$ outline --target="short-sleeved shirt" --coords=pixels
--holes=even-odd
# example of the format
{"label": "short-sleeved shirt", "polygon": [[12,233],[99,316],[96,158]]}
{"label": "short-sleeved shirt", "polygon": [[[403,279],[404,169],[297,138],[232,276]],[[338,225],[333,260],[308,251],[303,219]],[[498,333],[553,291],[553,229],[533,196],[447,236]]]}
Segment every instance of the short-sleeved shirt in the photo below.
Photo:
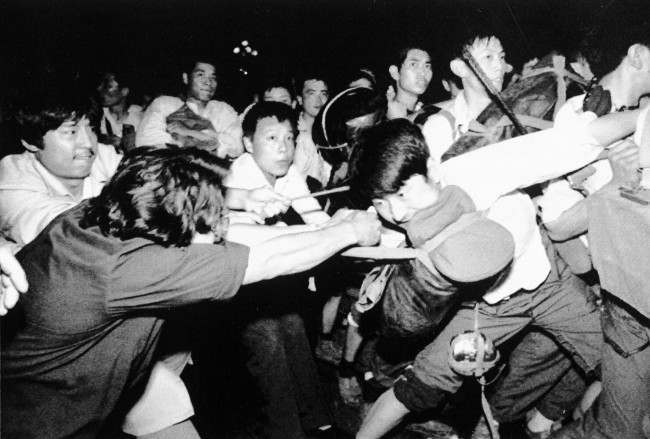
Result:
{"label": "short-sleeved shirt", "polygon": [[164,311],[201,301],[226,299],[234,295],[242,284],[248,258],[248,247],[226,242],[220,245],[195,244],[185,247],[164,247],[144,238],[120,239],[103,235],[96,226],[84,229],[78,224],[88,203],[84,202],[59,216],[34,240],[18,253],[18,258],[26,272],[30,287],[29,292],[22,297],[14,317],[25,317],[13,336],[9,330],[11,320],[3,320],[3,335],[9,339],[2,344],[2,430],[5,437],[96,437],[105,420],[127,391],[148,374],[163,321]]}

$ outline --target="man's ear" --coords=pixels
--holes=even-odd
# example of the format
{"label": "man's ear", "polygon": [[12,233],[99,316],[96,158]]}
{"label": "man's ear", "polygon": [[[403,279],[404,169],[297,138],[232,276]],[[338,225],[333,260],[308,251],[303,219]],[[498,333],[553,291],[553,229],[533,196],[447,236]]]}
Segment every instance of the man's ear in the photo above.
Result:
{"label": "man's ear", "polygon": [[391,65],[388,70],[390,75],[392,79],[396,81],[396,82],[399,81],[399,70],[397,66],[395,65]]}
{"label": "man's ear", "polygon": [[303,105],[303,101],[302,96],[297,96],[296,99],[297,103],[302,107]]}
{"label": "man's ear", "polygon": [[242,138],[245,149],[248,153],[252,153],[253,151],[253,144],[251,140],[248,136],[245,136]]}
{"label": "man's ear", "polygon": [[122,87],[121,93],[124,98],[126,98],[130,92],[130,89],[128,87],[124,87],[123,89]]}
{"label": "man's ear", "polygon": [[468,74],[468,68],[465,62],[458,58],[456,58],[451,61],[450,62],[450,69],[454,74],[460,78],[465,78]]}
{"label": "man's ear", "polygon": [[22,139],[21,138],[21,143],[25,149],[26,148],[29,151],[34,153],[40,151],[41,149],[29,143]]}
{"label": "man's ear", "polygon": [[297,101],[298,100],[294,99],[291,104],[291,108],[295,110],[297,105]]}
{"label": "man's ear", "polygon": [[183,73],[182,76],[182,80],[185,85],[188,85],[188,81],[189,82],[187,73]]}
{"label": "man's ear", "polygon": [[632,45],[628,48],[627,57],[628,62],[635,70],[643,70],[647,63],[649,58],[647,52],[650,51],[646,46],[637,43]]}

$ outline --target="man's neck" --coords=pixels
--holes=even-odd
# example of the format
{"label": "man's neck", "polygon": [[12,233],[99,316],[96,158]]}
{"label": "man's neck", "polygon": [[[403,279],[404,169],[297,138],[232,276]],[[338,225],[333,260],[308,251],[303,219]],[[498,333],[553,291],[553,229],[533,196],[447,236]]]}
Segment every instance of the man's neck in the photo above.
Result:
{"label": "man's neck", "polygon": [[613,71],[603,76],[599,83],[602,87],[610,92],[612,101],[612,106],[617,109],[626,106],[633,106],[637,104],[634,100],[633,82],[629,80],[621,65]]}
{"label": "man's neck", "polygon": [[72,179],[58,178],[61,182],[68,190],[72,196],[76,201],[80,201],[82,197],[83,193],[83,189],[84,179]]}
{"label": "man's neck", "polygon": [[416,105],[418,101],[419,95],[414,94],[406,91],[398,87],[395,99],[406,107],[408,111],[414,111]]}
{"label": "man's neck", "polygon": [[188,103],[192,103],[194,104],[201,110],[205,109],[209,101],[202,101],[193,97],[188,97],[187,100]]}
{"label": "man's neck", "polygon": [[116,116],[117,119],[119,120],[123,119],[127,112],[126,104],[123,100],[122,102],[116,104],[112,106],[107,107],[110,113]]}
{"label": "man's neck", "polygon": [[307,113],[303,110],[302,112],[301,110],[301,117],[303,124],[302,128],[301,126],[300,128],[306,130],[304,131],[310,132],[314,122],[315,118]]}
{"label": "man's neck", "polygon": [[484,90],[479,91],[467,86],[465,86],[462,92],[461,92],[467,104],[468,110],[468,114],[471,120],[476,119],[487,106],[492,102],[490,98]]}

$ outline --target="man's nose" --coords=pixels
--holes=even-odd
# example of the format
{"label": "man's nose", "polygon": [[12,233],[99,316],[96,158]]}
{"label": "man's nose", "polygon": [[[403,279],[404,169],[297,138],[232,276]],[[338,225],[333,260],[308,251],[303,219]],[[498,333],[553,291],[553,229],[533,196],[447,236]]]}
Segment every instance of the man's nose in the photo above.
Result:
{"label": "man's nose", "polygon": [[391,214],[395,222],[404,222],[407,218],[408,210],[405,205],[401,202],[397,200],[391,200],[390,204]]}
{"label": "man's nose", "polygon": [[93,135],[89,127],[82,127],[77,131],[76,142],[78,146],[84,146],[90,148],[93,146],[92,138]]}

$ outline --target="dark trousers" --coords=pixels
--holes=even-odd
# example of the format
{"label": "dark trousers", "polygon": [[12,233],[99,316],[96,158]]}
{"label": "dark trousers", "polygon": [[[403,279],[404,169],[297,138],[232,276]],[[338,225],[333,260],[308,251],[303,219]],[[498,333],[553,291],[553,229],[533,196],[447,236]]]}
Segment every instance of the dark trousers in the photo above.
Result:
{"label": "dark trousers", "polygon": [[489,400],[496,419],[501,423],[515,422],[524,418],[527,411],[534,407],[547,418],[553,420],[560,420],[576,407],[586,388],[586,380],[583,374],[579,372],[567,354],[556,341],[542,331],[534,330],[527,332],[523,338],[510,353],[507,369],[502,377],[491,387]]}
{"label": "dark trousers", "polygon": [[571,424],[553,435],[555,439],[575,439],[579,438],[592,439],[644,439],[649,432],[646,425],[644,430],[644,418],[650,417],[650,321],[633,310],[627,305],[607,293],[604,297],[604,309],[602,319],[603,333],[605,341],[602,353],[602,391],[594,405],[582,419]]}

